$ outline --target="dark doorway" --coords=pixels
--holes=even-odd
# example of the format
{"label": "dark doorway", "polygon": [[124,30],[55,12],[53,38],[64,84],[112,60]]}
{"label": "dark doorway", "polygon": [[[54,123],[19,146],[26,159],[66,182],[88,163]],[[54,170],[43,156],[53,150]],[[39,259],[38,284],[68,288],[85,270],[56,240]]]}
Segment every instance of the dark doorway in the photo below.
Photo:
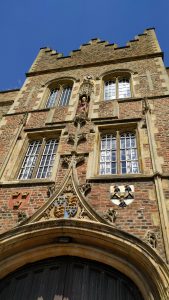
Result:
{"label": "dark doorway", "polygon": [[0,299],[3,300],[143,300],[143,299],[138,289],[131,280],[116,270],[103,264],[88,260],[75,257],[57,257],[49,260],[45,260],[27,265],[23,268],[19,269],[5,278],[0,283]]}

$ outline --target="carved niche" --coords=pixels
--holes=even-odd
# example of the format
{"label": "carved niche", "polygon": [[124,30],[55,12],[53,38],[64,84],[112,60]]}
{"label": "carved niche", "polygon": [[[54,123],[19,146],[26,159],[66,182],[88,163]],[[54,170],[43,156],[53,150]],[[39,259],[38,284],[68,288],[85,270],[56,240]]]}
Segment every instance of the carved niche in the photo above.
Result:
{"label": "carved niche", "polygon": [[86,96],[89,100],[94,89],[93,88],[93,83],[91,81],[92,77],[90,76],[86,76],[84,79],[84,80],[80,87],[79,94],[80,99],[82,96]]}
{"label": "carved niche", "polygon": [[84,80],[80,87],[79,94],[79,100],[77,109],[75,118],[74,122],[76,126],[81,120],[81,127],[84,123],[86,118],[87,118],[89,109],[89,104],[91,95],[93,91],[93,84],[91,81],[91,77],[89,76],[87,76]]}
{"label": "carved niche", "polygon": [[123,208],[132,203],[134,199],[134,186],[132,185],[119,186],[115,185],[116,186],[110,186],[110,198],[113,204],[118,205],[118,206]]}

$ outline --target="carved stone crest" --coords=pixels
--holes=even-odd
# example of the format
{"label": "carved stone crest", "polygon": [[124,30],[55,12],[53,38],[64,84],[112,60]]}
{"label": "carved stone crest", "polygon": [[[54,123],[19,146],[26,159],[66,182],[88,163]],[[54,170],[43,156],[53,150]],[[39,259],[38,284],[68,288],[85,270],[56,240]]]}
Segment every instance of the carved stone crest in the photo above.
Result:
{"label": "carved stone crest", "polygon": [[76,196],[74,195],[69,196],[63,195],[57,198],[54,203],[54,216],[57,218],[70,218],[75,217],[76,214],[78,209],[78,200]]}
{"label": "carved stone crest", "polygon": [[119,186],[115,185],[110,187],[110,196],[112,203],[119,206],[120,207],[125,207],[133,202],[134,198],[134,186],[132,185]]}

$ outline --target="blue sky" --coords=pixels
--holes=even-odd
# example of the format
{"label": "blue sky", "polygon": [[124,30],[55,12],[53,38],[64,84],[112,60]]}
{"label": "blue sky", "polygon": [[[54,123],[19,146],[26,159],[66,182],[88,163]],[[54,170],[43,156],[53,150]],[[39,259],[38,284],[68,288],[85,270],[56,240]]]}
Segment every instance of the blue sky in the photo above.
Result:
{"label": "blue sky", "polygon": [[19,88],[23,84],[25,77],[25,72],[27,72],[38,52],[40,47],[49,46],[49,47],[67,55],[71,50],[78,49],[80,45],[87,42],[92,38],[98,37],[103,40],[107,40],[112,43],[116,43],[121,46],[125,45],[127,41],[132,39],[138,34],[142,33],[146,28],[155,27],[157,36],[159,40],[161,47],[165,54],[165,64],[169,67],[169,0],[118,0],[35,0],[1,0],[0,5],[0,35],[1,39],[0,54],[0,64],[1,68],[0,85],[0,90]]}

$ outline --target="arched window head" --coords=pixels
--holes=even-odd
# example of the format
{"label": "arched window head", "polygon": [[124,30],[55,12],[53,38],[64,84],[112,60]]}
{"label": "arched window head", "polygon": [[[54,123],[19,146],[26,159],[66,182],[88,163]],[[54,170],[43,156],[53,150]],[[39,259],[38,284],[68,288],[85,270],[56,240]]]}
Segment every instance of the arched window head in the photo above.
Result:
{"label": "arched window head", "polygon": [[109,76],[111,75],[107,76],[106,77],[104,81],[104,100],[109,100],[126,98],[130,98],[131,96],[131,86],[130,77],[128,76]]}
{"label": "arched window head", "polygon": [[46,108],[48,108],[56,106],[66,106],[70,103],[69,102],[71,96],[72,88],[73,85],[72,82],[66,81],[68,82],[61,82],[56,84],[52,84],[49,88],[49,92],[46,103]]}

